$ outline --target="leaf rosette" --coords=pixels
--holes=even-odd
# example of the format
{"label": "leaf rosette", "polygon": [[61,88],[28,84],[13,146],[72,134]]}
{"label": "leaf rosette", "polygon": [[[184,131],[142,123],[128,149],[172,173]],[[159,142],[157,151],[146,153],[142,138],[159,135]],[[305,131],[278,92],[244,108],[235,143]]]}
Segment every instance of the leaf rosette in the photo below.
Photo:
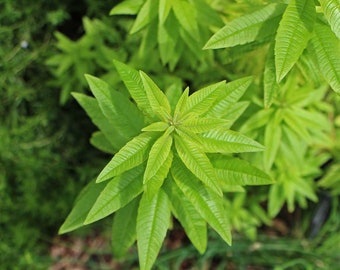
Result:
{"label": "leaf rosette", "polygon": [[[122,63],[115,61],[115,65],[132,99],[112,89],[100,79],[87,75],[87,79],[95,99],[78,93],[74,96],[99,128],[91,140],[98,148],[110,153],[115,153],[113,157],[100,173],[95,182],[90,184],[79,197],[72,211],[59,231],[63,233],[104,218],[115,212],[112,236],[115,256],[122,256],[137,239],[140,264],[141,269],[150,269],[156,259],[167,231],[171,224],[171,214],[180,222],[192,243],[201,254],[205,251],[207,244],[207,223],[230,245],[231,233],[228,214],[224,208],[223,192],[232,186],[271,184],[271,179],[263,172],[245,161],[233,157],[233,153],[262,151],[264,147],[255,141],[235,131],[229,129],[248,104],[238,101],[252,82],[252,78],[247,77],[228,83],[224,81],[204,87],[190,95],[188,87],[178,99],[168,99],[166,94],[160,90],[149,76],[142,72],[138,72]],[[128,225],[126,219],[130,220]]]}

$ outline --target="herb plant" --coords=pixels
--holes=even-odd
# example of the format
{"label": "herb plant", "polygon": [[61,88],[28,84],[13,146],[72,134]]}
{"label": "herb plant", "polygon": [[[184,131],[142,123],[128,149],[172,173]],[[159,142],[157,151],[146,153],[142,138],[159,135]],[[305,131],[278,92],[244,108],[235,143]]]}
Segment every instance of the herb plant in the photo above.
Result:
{"label": "herb plant", "polygon": [[103,218],[115,212],[113,224],[113,240],[114,250],[117,256],[122,256],[133,243],[137,239],[140,264],[141,269],[150,269],[156,258],[168,229],[171,225],[171,214],[178,219],[194,246],[202,253],[207,249],[207,223],[230,245],[231,243],[231,231],[224,205],[223,192],[230,191],[231,186],[256,185],[268,184],[272,182],[268,175],[245,161],[234,157],[233,153],[263,151],[263,146],[255,141],[229,128],[238,116],[238,101],[252,81],[249,76],[226,84],[224,81],[205,87],[190,95],[188,87],[177,100],[169,99],[145,73],[137,71],[115,60],[115,65],[129,92],[135,103],[119,92],[110,88],[104,81],[90,75],[86,77],[95,98],[77,93],[73,94],[101,131],[93,134],[92,141],[98,148],[111,152],[118,151],[101,172],[95,182],[89,184],[81,194],[68,218],[62,226],[59,232],[64,233]]}

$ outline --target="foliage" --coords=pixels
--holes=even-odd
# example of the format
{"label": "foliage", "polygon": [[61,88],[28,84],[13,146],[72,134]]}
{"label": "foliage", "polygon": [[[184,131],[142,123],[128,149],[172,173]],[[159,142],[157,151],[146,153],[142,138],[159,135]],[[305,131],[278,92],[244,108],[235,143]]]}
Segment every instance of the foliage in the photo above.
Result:
{"label": "foliage", "polygon": [[[228,223],[228,217],[223,206],[223,191],[228,190],[229,186],[256,185],[272,183],[266,174],[242,160],[232,157],[232,153],[259,151],[264,150],[261,145],[239,133],[229,130],[231,123],[236,120],[230,117],[230,113],[251,82],[251,78],[243,78],[227,84],[220,82],[201,89],[189,96],[189,87],[185,90],[177,100],[170,98],[171,104],[166,96],[144,72],[138,72],[115,60],[115,65],[136,105],[123,95],[98,78],[87,75],[86,77],[95,98],[79,94],[73,94],[101,130],[93,135],[92,142],[101,149],[111,152],[118,151],[97,177],[96,184],[91,183],[82,194],[71,213],[60,229],[61,234],[98,220],[118,211],[114,218],[113,239],[119,239],[114,250],[126,249],[137,239],[140,265],[141,269],[150,269],[156,258],[167,230],[171,224],[170,217],[171,213],[178,219],[195,247],[202,253],[206,250],[206,222],[228,243],[231,244],[231,233]],[[130,226],[125,226],[128,219]]]}

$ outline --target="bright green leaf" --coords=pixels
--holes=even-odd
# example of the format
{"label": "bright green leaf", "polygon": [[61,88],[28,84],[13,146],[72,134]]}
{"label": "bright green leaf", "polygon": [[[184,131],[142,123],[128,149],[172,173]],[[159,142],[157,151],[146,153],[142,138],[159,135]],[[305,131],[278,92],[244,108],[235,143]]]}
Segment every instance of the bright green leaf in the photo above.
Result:
{"label": "bright green leaf", "polygon": [[263,80],[264,94],[264,108],[269,108],[273,102],[277,95],[279,91],[279,86],[276,80],[275,60],[274,51],[274,45],[272,44],[269,49],[267,56],[267,58],[265,64]]}
{"label": "bright green leaf", "polygon": [[224,202],[222,197],[220,197],[214,192],[200,182],[185,166],[182,162],[177,159],[174,159],[174,165],[171,170],[172,175],[177,185],[186,197],[192,204],[200,214],[207,222],[222,238],[225,242],[231,245],[231,234],[230,227],[228,223],[227,213],[223,206]]}
{"label": "bright green leaf", "polygon": [[168,120],[169,117],[171,113],[171,108],[168,100],[166,96],[151,79],[149,76],[144,73],[144,72],[140,71],[140,75],[150,104],[153,111],[155,115],[161,115],[164,121]]}
{"label": "bright green leaf", "polygon": [[204,152],[211,153],[231,153],[252,152],[263,151],[264,147],[260,144],[244,135],[235,131],[219,128],[221,129],[215,129],[205,133],[202,136],[202,148]]}
{"label": "bright green leaf", "polygon": [[159,0],[146,0],[143,5],[139,11],[136,19],[130,31],[130,35],[139,31],[149,24],[151,21],[157,17],[157,12],[155,12],[158,8],[158,4]]}
{"label": "bright green leaf", "polygon": [[283,16],[278,29],[275,41],[275,56],[276,78],[277,82],[280,82],[287,74],[297,61],[306,47],[312,32],[316,16],[315,5],[313,1],[309,0],[291,0]]}
{"label": "bright green leaf", "polygon": [[137,14],[141,7],[143,3],[143,0],[125,0],[118,4],[113,8],[111,9],[110,14],[111,15],[123,15],[121,14],[128,15],[132,15]]}
{"label": "bright green leaf", "polygon": [[167,159],[171,150],[172,143],[173,139],[171,135],[167,132],[169,128],[163,135],[157,139],[151,148],[149,154],[147,164],[144,175],[143,182],[144,184],[148,182],[158,171]]}
{"label": "bright green leaf", "polygon": [[169,180],[165,182],[165,186],[164,188],[168,196],[172,206],[172,211],[176,217],[183,227],[190,240],[196,248],[201,254],[206,250],[207,244],[207,229],[206,222],[198,212],[192,204],[186,197],[183,193],[173,181],[173,179],[169,179]]}
{"label": "bright green leaf", "polygon": [[151,147],[152,142],[154,138],[153,133],[145,132],[136,137],[130,141],[123,147],[119,151],[104,168],[99,175],[96,182],[102,182],[133,168],[139,165],[144,162],[147,158],[149,150]]}
{"label": "bright green leaf", "polygon": [[170,223],[170,203],[168,198],[166,194],[160,189],[158,193],[150,201],[145,194],[143,195],[139,206],[137,220],[137,239],[138,251],[140,266],[140,270],[150,270],[158,254]]}
{"label": "bright green leaf", "polygon": [[320,0],[320,3],[323,10],[324,14],[328,21],[332,30],[338,38],[339,40],[340,38],[340,4],[339,0]]}
{"label": "bright green leaf", "polygon": [[155,122],[151,124],[150,125],[143,128],[142,131],[153,131],[158,132],[165,131],[169,126],[169,124],[165,122]]}
{"label": "bright green leaf", "polygon": [[216,182],[216,176],[210,161],[206,155],[194,144],[188,140],[177,136],[175,138],[175,144],[177,152],[179,156],[183,162],[191,172],[195,175],[208,187],[209,187],[218,194],[222,196],[222,191],[218,186]]}
{"label": "bright green leaf", "polygon": [[110,154],[114,154],[116,152],[115,148],[111,145],[110,141],[108,140],[103,132],[97,131],[92,134],[90,141],[90,143],[98,149],[102,151]]}
{"label": "bright green leaf", "polygon": [[315,28],[315,33],[311,40],[311,51],[316,59],[321,73],[332,88],[336,93],[340,93],[340,42],[334,34],[329,28],[328,26],[316,23]]}
{"label": "bright green leaf", "polygon": [[282,15],[285,9],[286,5],[280,4],[270,4],[250,14],[247,14],[233,20],[234,21],[229,22],[209,39],[204,48],[205,49],[214,49],[230,47],[243,44],[252,42],[256,40],[263,39],[275,33]]}
{"label": "bright green leaf", "polygon": [[197,133],[202,133],[213,129],[220,128],[227,125],[228,121],[223,119],[213,118],[198,117],[196,118],[190,118],[186,119],[181,123],[181,127],[183,127],[186,129],[190,130],[190,132]]}
{"label": "bright green leaf", "polygon": [[99,196],[88,215],[84,223],[85,224],[89,224],[101,219],[111,214],[119,209],[124,206],[137,196],[143,191],[142,178],[144,166],[138,166],[112,179],[106,186]]}

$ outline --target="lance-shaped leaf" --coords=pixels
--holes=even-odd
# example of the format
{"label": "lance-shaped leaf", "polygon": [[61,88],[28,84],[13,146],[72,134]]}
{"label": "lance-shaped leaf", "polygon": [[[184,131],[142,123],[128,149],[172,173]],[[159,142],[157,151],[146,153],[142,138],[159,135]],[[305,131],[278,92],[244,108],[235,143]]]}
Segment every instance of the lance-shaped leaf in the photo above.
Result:
{"label": "lance-shaped leaf", "polygon": [[180,160],[174,159],[171,171],[173,177],[177,185],[186,197],[192,204],[200,214],[207,222],[222,238],[225,241],[231,246],[231,233],[229,225],[226,211],[223,206],[223,198],[219,196],[214,192],[200,182],[185,166]]}
{"label": "lance-shaped leaf", "polygon": [[204,152],[211,153],[232,153],[251,152],[264,151],[264,146],[244,135],[235,131],[219,128],[221,129],[215,129],[205,133],[201,135],[201,146]]}
{"label": "lance-shaped leaf", "polygon": [[241,185],[239,186],[248,185],[261,185],[272,184],[273,182],[268,175],[259,169],[253,166],[246,161],[235,158],[227,158],[223,156],[219,156],[212,160],[212,163],[216,169],[216,173],[219,180],[225,185]]}
{"label": "lance-shaped leaf", "polygon": [[155,122],[151,124],[150,125],[143,128],[142,131],[153,131],[158,132],[165,131],[169,126],[169,124],[165,122],[161,122],[161,121],[159,122]]}
{"label": "lance-shaped leaf", "polygon": [[114,256],[119,259],[125,257],[129,249],[136,240],[136,228],[138,207],[140,199],[140,197],[137,197],[125,206],[117,211],[114,216],[113,220],[112,231],[112,239],[111,239],[113,251]]}
{"label": "lance-shaped leaf", "polygon": [[264,96],[264,106],[265,108],[269,108],[273,102],[279,90],[279,86],[276,80],[275,61],[274,50],[274,46],[272,43],[271,45],[268,52],[267,57],[265,64],[264,74],[263,78]]}
{"label": "lance-shaped leaf", "polygon": [[292,130],[302,139],[309,142],[311,139],[311,137],[308,131],[306,124],[304,120],[296,116],[296,115],[292,109],[286,109],[284,113],[284,121],[291,130]]}
{"label": "lance-shaped leaf", "polygon": [[338,38],[339,40],[340,38],[340,2],[337,0],[320,0],[320,3],[323,10],[325,16],[329,23],[332,30]]}
{"label": "lance-shaped leaf", "polygon": [[168,175],[170,168],[172,164],[173,157],[173,153],[170,151],[168,156],[164,163],[162,165],[157,172],[144,186],[144,191],[149,199],[150,199],[156,194],[157,194],[164,181]]}
{"label": "lance-shaped leaf", "polygon": [[169,117],[171,113],[171,108],[166,96],[151,79],[149,76],[144,73],[144,72],[140,71],[140,75],[142,79],[143,85],[147,95],[150,104],[153,111],[155,115],[159,115],[166,121]]}
{"label": "lance-shaped leaf", "polygon": [[200,215],[192,204],[174,182],[172,178],[165,182],[164,189],[168,196],[171,203],[172,209],[173,214],[183,227],[187,235],[192,243],[201,254],[205,252],[207,245],[207,229],[206,222],[202,216]]}
{"label": "lance-shaped leaf", "polygon": [[207,114],[207,116],[212,117],[221,117],[227,115],[229,108],[238,101],[245,92],[246,90],[250,85],[252,81],[252,77],[246,77],[227,83],[224,87],[222,92],[221,90],[221,99],[217,100],[217,101],[211,108]]}
{"label": "lance-shaped leaf", "polygon": [[312,52],[316,59],[321,73],[332,88],[336,93],[340,93],[340,48],[339,41],[330,29],[326,25],[318,24],[318,22],[315,26],[315,33],[311,40],[311,46]]}
{"label": "lance-shaped leaf", "polygon": [[92,92],[96,98],[101,109],[103,113],[112,125],[116,126],[122,134],[128,138],[132,138],[139,133],[144,124],[143,116],[134,104],[129,101],[129,99],[119,92],[111,89],[107,83],[100,79],[89,75],[85,75],[86,78]]}
{"label": "lance-shaped leaf", "polygon": [[149,152],[147,164],[144,175],[143,182],[144,184],[148,182],[158,171],[163,164],[167,159],[171,150],[172,143],[173,139],[171,135],[169,134],[170,130],[171,129],[167,129],[167,130],[162,136],[157,139],[151,148],[150,152]]}
{"label": "lance-shaped leaf", "polygon": [[182,112],[185,108],[189,95],[189,87],[187,87],[180,97],[176,105],[174,113],[174,118],[177,119],[178,117]]}
{"label": "lance-shaped leaf", "polygon": [[113,8],[111,10],[109,14],[112,15],[120,15],[124,14],[125,15],[133,15],[137,14],[141,7],[143,3],[143,0],[126,0],[118,4]]}
{"label": "lance-shaped leaf", "polygon": [[220,96],[221,90],[225,84],[225,80],[221,82],[217,83],[203,88],[190,95],[187,101],[185,106],[182,110],[182,114],[191,113],[195,113],[199,115],[201,115],[207,112]]}
{"label": "lance-shaped leaf", "polygon": [[274,111],[272,108],[267,109],[261,110],[257,112],[247,120],[245,122],[242,126],[240,130],[242,133],[246,133],[258,128],[266,125],[270,118],[271,118]]}
{"label": "lance-shaped leaf", "polygon": [[228,23],[221,29],[211,37],[203,49],[214,49],[230,47],[243,44],[252,42],[256,40],[261,40],[275,33],[282,15],[285,9],[286,5],[280,4],[270,4],[250,14],[239,17]]}
{"label": "lance-shaped leaf", "polygon": [[104,168],[99,175],[96,182],[101,182],[109,179],[143,163],[147,158],[149,149],[150,149],[154,138],[153,133],[149,132],[145,132],[136,137],[130,141],[122,148],[120,150],[111,160]]}
{"label": "lance-shaped leaf", "polygon": [[84,188],[77,198],[71,212],[70,213],[60,228],[58,233],[61,234],[69,232],[74,230],[84,225],[84,222],[87,216],[93,205],[102,191],[106,186],[108,182],[96,184],[94,179]]}
{"label": "lance-shaped leaf", "polygon": [[139,166],[116,177],[108,183],[96,201],[88,215],[84,223],[85,224],[89,224],[101,219],[111,214],[119,209],[124,206],[137,196],[143,191],[142,178],[144,166]]}
{"label": "lance-shaped leaf", "polygon": [[160,189],[158,193],[150,201],[145,194],[143,195],[139,206],[137,220],[137,240],[139,260],[141,270],[150,270],[158,254],[170,223],[170,203],[168,198],[166,194]]}
{"label": "lance-shaped leaf", "polygon": [[151,21],[157,17],[157,12],[154,11],[157,10],[158,6],[158,0],[146,0],[145,2],[139,11],[136,19],[130,31],[130,35],[139,31],[149,24]]}
{"label": "lance-shaped leaf", "polygon": [[299,58],[306,47],[312,33],[316,15],[315,6],[314,2],[309,0],[291,0],[286,10],[285,11],[277,31],[275,47],[275,56],[276,78],[279,83],[282,80],[290,70]]}
{"label": "lance-shaped leaf", "polygon": [[228,121],[223,119],[213,118],[209,118],[202,117],[198,118],[188,118],[182,123],[181,124],[181,128],[182,126],[186,129],[191,131],[189,132],[198,133],[202,133],[207,131],[225,126],[228,124]]}
{"label": "lance-shaped leaf", "polygon": [[139,72],[132,68],[116,60],[113,60],[114,64],[119,74],[130,94],[136,103],[139,109],[145,113],[149,116],[152,116],[153,114],[152,110],[147,97]]}
{"label": "lance-shaped leaf", "polygon": [[192,173],[198,178],[208,187],[209,187],[218,194],[222,196],[222,192],[220,188],[217,184],[216,177],[215,173],[209,159],[194,143],[183,137],[175,136],[175,144],[177,152],[179,156],[183,162]]}

